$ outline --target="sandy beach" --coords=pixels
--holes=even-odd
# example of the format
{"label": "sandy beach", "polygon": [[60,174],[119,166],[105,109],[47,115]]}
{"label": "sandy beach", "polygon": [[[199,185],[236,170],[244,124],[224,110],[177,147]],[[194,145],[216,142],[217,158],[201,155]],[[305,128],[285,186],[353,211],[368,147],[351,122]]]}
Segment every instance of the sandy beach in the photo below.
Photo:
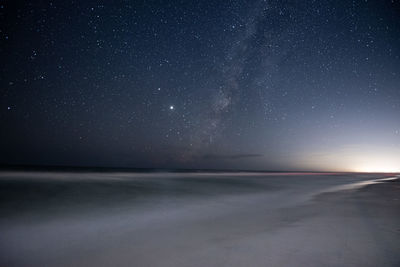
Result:
{"label": "sandy beach", "polygon": [[400,183],[395,174],[332,174],[210,173],[148,174],[110,173],[106,174],[86,173],[17,173],[3,172],[0,176],[1,203],[0,236],[0,266],[309,266],[400,266]]}

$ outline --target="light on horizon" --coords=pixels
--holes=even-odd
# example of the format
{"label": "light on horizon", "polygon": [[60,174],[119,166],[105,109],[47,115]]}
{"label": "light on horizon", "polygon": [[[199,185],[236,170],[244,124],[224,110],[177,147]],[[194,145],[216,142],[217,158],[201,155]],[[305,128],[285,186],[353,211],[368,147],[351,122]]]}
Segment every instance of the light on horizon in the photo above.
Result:
{"label": "light on horizon", "polygon": [[400,172],[400,162],[399,157],[394,154],[389,153],[387,150],[386,153],[382,152],[378,152],[364,155],[358,155],[357,161],[355,164],[354,171],[361,172],[380,172],[387,173]]}
{"label": "light on horizon", "polygon": [[360,172],[371,173],[400,173],[400,149],[396,148],[391,148],[383,146],[358,146],[355,145],[351,146],[347,146],[328,151],[321,152],[319,151],[309,154],[303,154],[302,156],[303,160],[299,161],[302,166],[306,166],[310,169],[336,171]]}
{"label": "light on horizon", "polygon": [[388,164],[382,164],[384,165],[376,164],[368,164],[370,165],[360,166],[354,169],[355,172],[377,173],[400,173],[400,169],[399,167],[391,166]]}

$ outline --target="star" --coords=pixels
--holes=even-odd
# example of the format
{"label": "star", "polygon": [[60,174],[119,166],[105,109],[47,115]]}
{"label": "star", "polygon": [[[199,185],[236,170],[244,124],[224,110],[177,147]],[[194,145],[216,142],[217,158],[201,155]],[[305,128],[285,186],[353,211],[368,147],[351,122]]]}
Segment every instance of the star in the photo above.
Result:
{"label": "star", "polygon": [[[121,1],[108,5],[89,5],[76,1],[71,9],[48,2],[47,7],[39,5],[22,5],[16,8],[0,3],[0,13],[8,12],[2,21],[0,40],[13,43],[0,48],[0,58],[5,58],[8,67],[1,69],[0,82],[2,91],[0,119],[8,131],[0,131],[0,140],[11,140],[1,149],[0,161],[19,161],[6,156],[18,149],[34,149],[37,142],[43,143],[45,150],[52,151],[52,139],[55,135],[68,149],[67,153],[54,152],[54,159],[44,155],[36,158],[33,150],[23,154],[27,164],[35,162],[46,165],[56,162],[74,165],[116,165],[160,167],[260,168],[277,168],[332,169],[331,162],[303,163],[303,158],[320,153],[336,154],[340,147],[353,147],[353,137],[361,135],[367,145],[400,149],[399,138],[400,91],[394,87],[400,80],[398,68],[400,34],[396,14],[391,5],[378,5],[380,10],[376,15],[369,12],[375,4],[349,3],[345,0],[327,1],[323,8],[316,2],[293,4],[289,1],[205,1],[198,12],[178,1],[166,1],[156,7],[135,3],[145,1]],[[229,160],[234,153],[267,154],[264,159],[252,157]],[[33,125],[41,125],[34,136],[26,138],[18,132]],[[110,157],[98,158],[98,143],[105,144]],[[50,22],[43,8],[60,12]],[[336,14],[349,11],[351,19],[341,20]],[[212,158],[202,157],[215,152],[227,156]],[[70,29],[82,28],[78,35],[70,37]],[[136,147],[126,158],[128,147]],[[294,157],[282,156],[296,150]],[[83,151],[78,141],[86,143]],[[23,43],[28,35],[32,42]],[[339,169],[351,168],[344,163]],[[56,27],[69,22],[69,27]],[[212,30],[204,29],[204,21]],[[376,129],[375,123],[384,128]],[[79,157],[70,156],[82,152]],[[73,39],[65,42],[66,36]]]}

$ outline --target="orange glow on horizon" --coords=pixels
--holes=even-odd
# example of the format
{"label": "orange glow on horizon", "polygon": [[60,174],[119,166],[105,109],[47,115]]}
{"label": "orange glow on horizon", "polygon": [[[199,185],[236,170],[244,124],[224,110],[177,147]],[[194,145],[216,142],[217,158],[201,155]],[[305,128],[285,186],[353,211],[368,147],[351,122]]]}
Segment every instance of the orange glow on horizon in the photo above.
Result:
{"label": "orange glow on horizon", "polygon": [[302,154],[299,162],[310,169],[329,170],[334,171],[376,173],[400,173],[400,149],[395,148],[367,146],[346,146],[329,151],[317,152],[309,154]]}

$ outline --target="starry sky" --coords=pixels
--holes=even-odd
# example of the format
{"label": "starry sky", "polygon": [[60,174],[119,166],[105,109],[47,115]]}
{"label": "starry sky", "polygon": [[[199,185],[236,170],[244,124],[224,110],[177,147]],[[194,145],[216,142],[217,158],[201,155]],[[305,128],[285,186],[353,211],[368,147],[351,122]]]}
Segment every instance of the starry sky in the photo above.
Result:
{"label": "starry sky", "polygon": [[327,170],[331,171],[400,170],[400,2],[396,0],[322,0],[182,1],[117,0],[113,1],[44,1],[0,1],[0,123],[0,164],[24,164],[148,168],[191,168],[269,170]]}

